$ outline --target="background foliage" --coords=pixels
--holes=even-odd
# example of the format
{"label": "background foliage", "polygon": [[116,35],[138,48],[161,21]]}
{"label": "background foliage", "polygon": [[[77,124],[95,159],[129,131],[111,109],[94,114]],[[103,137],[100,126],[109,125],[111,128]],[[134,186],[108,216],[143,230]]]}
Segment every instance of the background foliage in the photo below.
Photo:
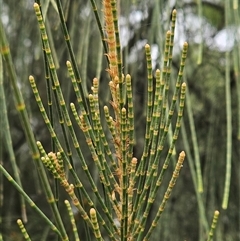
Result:
{"label": "background foliage", "polygon": [[[240,38],[238,1],[234,0],[224,1],[161,1],[148,0],[146,1],[119,1],[120,9],[120,27],[124,58],[124,73],[130,73],[134,82],[136,121],[136,137],[135,154],[138,158],[141,154],[143,146],[144,118],[142,107],[145,100],[146,86],[145,81],[147,73],[145,58],[143,48],[146,43],[151,44],[154,69],[162,66],[165,32],[169,27],[172,9],[176,8],[178,12],[176,32],[176,41],[173,59],[173,80],[179,68],[180,51],[183,41],[188,41],[189,47],[187,63],[184,77],[188,87],[187,105],[185,110],[184,121],[180,137],[176,145],[176,154],[181,150],[185,150],[187,154],[187,160],[184,165],[180,178],[163,215],[160,225],[159,234],[151,240],[207,240],[202,231],[204,223],[200,212],[210,224],[215,209],[221,211],[215,236],[215,240],[240,240],[240,185],[239,142],[240,136],[239,123],[240,83],[239,76]],[[32,127],[37,140],[41,140],[47,151],[51,149],[48,133],[40,115],[27,79],[30,74],[35,76],[42,99],[46,101],[46,95],[44,79],[44,65],[41,52],[41,42],[36,17],[33,10],[33,1],[16,1],[0,0],[0,16],[9,41],[11,51],[18,78],[19,84],[31,118]],[[89,92],[93,77],[99,77],[102,85],[108,85],[106,70],[107,66],[98,30],[89,1],[63,1],[64,9],[73,47],[77,58],[86,92]],[[18,115],[15,109],[11,87],[8,81],[8,77],[4,72],[4,85],[8,111],[8,116],[13,143],[14,152],[23,186],[26,191],[45,213],[49,212],[45,199],[41,191]],[[61,84],[69,103],[76,101],[70,82],[65,80],[68,78],[65,63],[68,57],[57,14],[53,4],[45,0],[43,6],[47,19],[47,25],[54,43],[54,48]],[[2,179],[4,201],[1,210],[3,219],[1,229],[6,240],[21,240],[21,235],[15,222],[21,214],[18,194],[5,179]],[[41,221],[28,206],[27,211],[29,221],[28,229],[34,240],[40,240],[38,235],[42,235]],[[226,161],[229,157],[232,165],[231,174],[231,184],[228,209],[222,209],[223,196],[226,171]],[[12,174],[12,168],[9,160],[10,156],[2,134],[1,136],[1,160],[7,170]],[[192,170],[190,166],[196,171],[196,160],[200,161],[203,180],[203,193],[198,193],[196,174]],[[107,98],[106,88],[102,88],[100,93],[102,104],[106,104]],[[100,10],[102,1],[96,1]],[[204,209],[198,208],[201,201]],[[226,95],[229,86],[230,96]],[[231,111],[227,108],[230,102]],[[231,142],[230,149],[226,145]],[[154,208],[150,211],[154,213]]]}

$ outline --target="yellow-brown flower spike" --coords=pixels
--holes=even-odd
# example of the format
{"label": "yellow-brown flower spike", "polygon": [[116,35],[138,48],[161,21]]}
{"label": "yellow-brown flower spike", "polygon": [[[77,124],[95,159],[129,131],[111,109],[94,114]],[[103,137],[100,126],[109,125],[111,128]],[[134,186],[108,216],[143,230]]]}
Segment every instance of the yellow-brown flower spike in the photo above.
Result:
{"label": "yellow-brown flower spike", "polygon": [[115,77],[118,76],[117,58],[116,47],[116,42],[114,24],[114,20],[112,12],[112,9],[111,0],[104,0],[103,2],[104,8],[105,24],[106,38],[107,36],[106,41],[108,45],[108,51],[107,56],[109,60],[109,69],[107,70],[109,73],[112,80],[114,81]]}

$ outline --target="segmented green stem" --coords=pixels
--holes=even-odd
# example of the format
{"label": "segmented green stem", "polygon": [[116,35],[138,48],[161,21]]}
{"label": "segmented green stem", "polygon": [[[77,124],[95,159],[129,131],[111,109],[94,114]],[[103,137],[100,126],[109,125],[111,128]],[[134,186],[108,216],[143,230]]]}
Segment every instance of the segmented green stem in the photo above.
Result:
{"label": "segmented green stem", "polygon": [[[104,50],[107,55],[108,50],[104,35],[103,29],[105,29],[102,26],[100,18],[98,12],[97,6],[95,1],[94,0],[90,0],[91,4],[92,4],[92,8],[97,22],[98,27],[102,41],[102,42],[104,49]],[[106,58],[109,66],[109,60],[106,54]]]}
{"label": "segmented green stem", "polygon": [[94,146],[89,133],[88,127],[84,121],[84,118],[78,117],[75,107],[72,103],[71,106],[75,118],[78,124],[84,133],[86,140],[86,142],[89,148],[92,155],[92,157],[99,171],[100,179],[100,180],[104,185],[109,194],[113,191],[112,184],[116,188],[118,188],[118,185],[114,177],[109,168],[108,164],[107,164],[104,156],[103,155],[100,145],[98,141],[96,141],[97,146]]}
{"label": "segmented green stem", "polygon": [[185,157],[185,153],[183,152],[181,152],[178,159],[176,166],[171,179],[169,183],[168,187],[164,195],[164,197],[155,216],[153,220],[150,228],[145,236],[143,240],[145,241],[149,240],[150,235],[151,235],[153,230],[156,228],[158,221],[161,216],[161,215],[165,208],[165,206],[172,192],[173,187],[174,187],[180,171],[183,165],[183,164]]}
{"label": "segmented green stem", "polygon": [[72,67],[72,65],[70,61],[67,61],[66,63],[68,70],[68,72],[72,82],[75,94],[76,94],[77,100],[80,110],[81,115],[84,116],[84,120],[87,124],[89,126],[89,130],[91,135],[91,137],[95,145],[95,136],[92,130],[92,128],[90,124],[89,120],[86,113],[82,99],[82,97],[78,86],[77,81],[74,74]]}
{"label": "segmented green stem", "polygon": [[[48,38],[43,20],[40,10],[39,5],[35,2],[34,6],[41,33],[44,49],[45,50],[48,63],[52,79],[53,79],[54,86],[56,89],[56,99],[60,106],[59,113],[63,113],[62,114],[64,118],[62,118],[60,114],[60,122],[63,126],[64,120],[72,136],[76,136],[75,135],[70,118],[68,114],[68,111],[66,106],[65,103],[60,85],[56,71],[49,43]],[[69,145],[67,144],[67,153],[71,160],[71,153]],[[65,127],[63,127],[63,132],[65,137],[66,143],[68,143],[67,138]],[[71,161],[72,165],[73,165],[73,162]],[[57,108],[59,108],[58,106],[57,104]]]}
{"label": "segmented green stem", "polygon": [[122,179],[120,179],[121,193],[121,200],[122,206],[121,211],[122,209],[121,226],[121,240],[127,240],[127,236],[128,218],[128,191],[127,193],[128,187],[128,171],[127,152],[127,139],[128,135],[126,115],[126,109],[122,107],[121,116],[121,147],[122,153],[121,168],[122,176],[121,174]]}
{"label": "segmented green stem", "polygon": [[133,218],[135,217],[135,213],[138,207],[142,207],[139,204],[139,200],[143,202],[143,199],[139,199],[142,192],[142,189],[144,185],[144,182],[146,174],[146,170],[148,167],[147,159],[148,159],[149,152],[149,148],[151,137],[151,130],[150,130],[152,118],[152,114],[153,96],[153,83],[152,72],[151,53],[150,46],[147,44],[145,47],[146,56],[148,73],[147,102],[147,109],[146,124],[145,141],[144,148],[140,164],[137,169],[137,173],[136,177],[140,175],[140,177],[138,183],[137,192],[137,196],[134,203],[133,212]]}
{"label": "segmented green stem", "polygon": [[52,55],[48,38],[43,20],[39,6],[37,3],[34,3],[34,8],[37,18],[39,24],[39,28],[41,32],[42,40],[44,49],[48,63],[48,65],[53,82],[53,88],[55,96],[56,102],[60,104],[58,105],[59,104],[56,105],[58,110],[60,125],[61,124],[67,149],[67,155],[69,156],[72,166],[73,164],[72,157],[72,153],[71,153],[67,135],[64,123],[65,122],[68,127],[70,132],[73,131],[71,121],[68,115],[68,111],[66,107],[62,92],[58,78],[56,71],[55,66]]}
{"label": "segmented green stem", "polygon": [[95,145],[98,145],[99,147],[99,142],[100,142],[99,138],[99,134],[97,130],[98,130],[97,119],[99,115],[96,113],[100,111],[98,111],[96,112],[94,97],[92,94],[89,94],[88,99],[89,99],[90,109],[92,120],[92,127],[89,126],[90,129],[93,129],[94,133],[95,141]]}
{"label": "segmented green stem", "polygon": [[[154,161],[150,167],[149,171],[147,172],[146,179],[144,183],[144,187],[142,193],[141,191],[139,199],[141,202],[145,201],[147,192],[148,188],[149,190],[150,185],[156,177],[157,175],[157,169],[160,156],[161,153],[165,142],[166,134],[167,136],[169,126],[173,115],[176,102],[181,84],[184,66],[186,57],[187,49],[188,45],[185,43],[183,48],[182,57],[181,61],[180,68],[176,84],[176,86],[169,111],[168,117],[164,130],[164,132],[161,137],[161,140],[157,148],[157,150]],[[138,212],[137,216],[140,218],[141,216],[141,208]],[[134,207],[133,212],[135,212],[137,207],[135,204]],[[138,224],[136,221],[135,228]]]}
{"label": "segmented green stem", "polygon": [[176,125],[172,140],[168,151],[168,154],[165,160],[162,168],[158,177],[157,181],[152,183],[150,190],[150,193],[147,201],[147,205],[143,214],[143,215],[139,221],[138,228],[138,229],[134,232],[138,234],[138,240],[142,240],[143,233],[150,210],[151,207],[155,200],[158,189],[160,186],[162,182],[164,174],[168,167],[173,150],[175,146],[176,140],[177,140],[181,124],[181,120],[183,115],[183,111],[185,99],[185,93],[186,85],[184,82],[182,85],[181,91],[179,108],[178,115],[176,123]]}
{"label": "segmented green stem", "polygon": [[61,239],[65,241],[68,240],[67,236],[62,236],[59,229],[53,224],[41,210],[42,209],[39,209],[29,196],[24,191],[12,177],[1,164],[0,166],[0,170],[3,174],[8,180],[18,191],[35,211],[42,217],[51,228],[54,232],[56,232],[61,238]]}
{"label": "segmented green stem", "polygon": [[[161,81],[161,77],[160,70],[156,70],[156,87],[154,104],[153,115],[152,123],[151,123],[152,139],[150,155],[150,159],[149,160],[152,165],[156,152],[156,148],[158,140],[158,138],[161,133],[160,134],[161,127],[160,125],[161,121],[161,117],[163,113],[163,94],[164,86],[165,86],[163,81]],[[148,167],[148,171],[150,170],[151,166],[150,164]]]}
{"label": "segmented green stem", "polygon": [[[151,169],[157,167],[153,164],[157,149],[158,136],[160,135],[159,130],[159,124],[161,120],[161,117],[163,105],[163,101],[162,95],[164,86],[162,84],[161,86],[160,72],[158,69],[156,72],[156,86],[155,95],[152,118],[151,127],[152,136],[151,141],[149,159],[148,161],[149,163],[147,170],[147,175],[148,179],[151,172]],[[149,185],[154,185],[156,179],[157,173],[157,168],[156,168],[152,178],[152,184]]]}
{"label": "segmented green stem", "polygon": [[148,95],[147,98],[147,111],[146,122],[147,120],[146,127],[146,131],[148,131],[147,137],[149,135],[150,135],[149,138],[151,138],[150,126],[151,124],[152,119],[153,103],[153,84],[152,67],[151,50],[149,45],[147,43],[145,46],[146,57],[147,65],[147,77],[148,81],[147,90]]}
{"label": "segmented green stem", "polygon": [[[151,57],[150,46],[146,44],[145,49],[147,62],[148,74],[148,85],[151,85],[147,87],[148,91],[147,104],[147,112],[146,123],[145,142],[144,149],[141,162],[142,163],[145,163],[148,156],[148,149],[151,136],[150,135],[150,127],[152,111],[152,100],[153,96],[152,92],[153,90],[152,77],[152,70]],[[145,167],[141,165],[143,164],[140,164],[139,169],[141,173],[143,169]]]}
{"label": "segmented green stem", "polygon": [[[39,109],[43,117],[45,124],[46,122],[47,127],[49,130],[51,137],[56,145],[58,151],[62,153],[64,153],[64,152],[63,148],[62,148],[54,130],[46,113],[45,109],[43,105],[37,89],[34,78],[33,76],[30,76],[29,79],[32,89],[34,95],[37,103],[39,107]],[[69,169],[72,169],[72,165],[68,166]]]}
{"label": "segmented green stem", "polygon": [[92,88],[93,96],[94,105],[96,114],[99,115],[100,115],[99,106],[99,99],[98,95],[99,89],[99,82],[97,78],[94,78],[93,80],[93,84]]}
{"label": "segmented green stem", "polygon": [[[5,145],[9,155],[9,160],[10,160],[16,182],[22,187],[21,179],[20,179],[18,166],[17,165],[13,148],[13,145],[10,130],[9,122],[7,117],[8,117],[7,111],[6,98],[4,90],[3,79],[3,70],[2,61],[2,57],[0,54],[0,108],[1,112],[0,117],[1,117],[0,124],[1,132],[0,130],[1,149],[4,145],[4,141],[6,143]],[[24,198],[20,195],[21,209],[21,213],[23,222],[25,223],[27,222],[27,218],[25,202]],[[0,182],[0,209],[3,203],[3,192],[2,194],[3,188],[3,182]],[[2,161],[2,149],[0,151],[0,158]],[[0,177],[1,180],[3,178],[1,177]]]}
{"label": "segmented green stem", "polygon": [[109,177],[112,181],[114,187],[117,192],[119,192],[120,189],[115,177],[113,175],[114,172],[117,172],[118,166],[117,168],[116,162],[114,159],[113,155],[111,151],[108,143],[104,132],[100,121],[100,120],[99,116],[97,120],[99,136],[101,140],[101,145],[102,143],[105,152],[110,161],[111,166],[112,164],[113,170],[113,171],[110,170],[110,166],[109,165],[106,161],[106,158],[103,159],[105,167],[106,167]]}
{"label": "segmented green stem", "polygon": [[83,87],[82,88],[82,84],[80,72],[78,68],[77,62],[75,58],[75,56],[70,40],[70,35],[69,35],[65,20],[61,2],[60,0],[56,0],[58,11],[62,27],[63,32],[67,46],[69,54],[70,54],[71,61],[73,65],[74,72],[76,76],[77,82],[79,86],[80,91],[82,98],[83,104],[86,112],[88,113],[88,105],[87,105]]}
{"label": "segmented green stem", "polygon": [[[76,150],[80,161],[83,169],[86,174],[87,177],[89,181],[93,191],[102,207],[102,208],[104,212],[107,216],[109,220],[113,225],[113,227],[115,227],[116,232],[117,230],[116,226],[115,226],[111,216],[108,209],[107,209],[105,205],[94,181],[89,171],[88,167],[86,163],[79,144],[75,134],[74,132],[70,132],[70,133],[72,137],[74,146]],[[106,229],[106,225],[104,223],[104,225]],[[111,235],[112,237],[112,234]]]}
{"label": "segmented green stem", "polygon": [[[156,71],[156,89],[155,93],[154,110],[152,115],[151,130],[152,134],[151,135],[151,140],[150,151],[148,155],[148,166],[146,166],[146,177],[147,179],[145,179],[143,184],[143,188],[147,190],[151,185],[155,186],[155,182],[157,174],[157,165],[154,165],[153,162],[156,154],[156,150],[159,131],[160,115],[161,114],[162,100],[161,98],[158,98],[160,94],[159,95],[160,89],[160,71]],[[139,224],[145,217],[141,216],[144,208],[144,201],[145,203],[147,197],[147,193],[145,190],[143,195],[139,198],[139,202],[137,206],[134,206],[133,214],[137,211],[137,217],[134,219],[136,220],[134,230],[137,228],[140,228]],[[154,169],[155,170],[153,174],[150,171]],[[148,178],[149,181],[146,186],[146,181]],[[139,194],[143,194],[140,191]],[[138,210],[136,210],[136,207],[137,207]]]}
{"label": "segmented green stem", "polygon": [[[177,12],[175,8],[172,12],[172,16],[171,29],[168,33],[167,31],[165,50],[164,57],[164,64],[166,71],[166,73],[165,74],[163,69],[163,72],[166,78],[166,91],[170,90],[169,89],[169,85],[172,63],[173,48],[174,42],[175,28],[176,22],[176,18]],[[166,93],[166,101],[167,99],[168,93]]]}
{"label": "segmented green stem", "polygon": [[[106,106],[104,106],[104,109],[105,117],[112,139],[116,139],[116,133],[115,131],[113,118],[109,115],[109,108]],[[116,164],[116,162],[112,157],[110,149],[109,148],[105,151],[110,154],[108,156],[110,157],[111,163],[113,170],[113,172],[117,173],[118,168]],[[105,144],[106,146],[106,137],[104,142]]]}
{"label": "segmented green stem", "polygon": [[106,160],[106,158],[102,150],[104,148],[105,151],[108,157],[111,161],[111,163],[115,163],[117,169],[115,170],[117,171],[118,168],[115,161],[113,156],[111,152],[108,144],[101,124],[100,115],[97,115],[97,124],[100,141],[99,145],[97,147],[97,152],[102,155],[102,159],[103,165],[107,172],[106,173],[107,176],[109,177],[110,181],[113,185],[115,190],[119,193],[120,193],[120,189],[119,185],[114,176],[112,170],[111,172],[110,167]]}
{"label": "segmented green stem", "polygon": [[186,84],[185,81],[182,85],[181,90],[180,99],[178,115],[176,123],[176,125],[172,140],[168,151],[168,154],[164,162],[164,164],[161,171],[159,177],[159,181],[157,181],[161,184],[164,173],[168,167],[170,160],[170,158],[173,152],[173,150],[175,146],[176,141],[178,137],[181,125],[181,121],[183,114],[184,105],[185,101],[186,88]]}
{"label": "segmented green stem", "polygon": [[[8,67],[11,82],[14,90],[16,101],[16,107],[20,115],[22,123],[32,154],[33,159],[36,164],[39,175],[43,184],[44,191],[48,201],[51,207],[55,217],[60,232],[63,239],[68,240],[68,238],[57,208],[46,174],[42,164],[39,158],[40,157],[34,137],[33,133],[31,129],[28,116],[22,96],[20,91],[17,85],[17,80],[15,71],[13,67],[12,61],[9,48],[3,31],[1,31],[0,36],[1,40],[1,44],[3,52],[2,53],[6,61]],[[2,30],[2,27],[0,27],[0,30]]]}
{"label": "segmented green stem", "polygon": [[93,226],[93,230],[95,237],[98,241],[102,241],[103,239],[101,235],[101,234],[97,218],[96,211],[94,208],[91,208],[90,211],[90,215]]}
{"label": "segmented green stem", "polygon": [[129,135],[128,138],[128,154],[127,152],[128,158],[128,163],[130,163],[132,159],[133,155],[134,137],[134,110],[133,103],[132,90],[131,77],[130,75],[126,75],[126,82],[127,94],[127,98],[128,114],[127,112],[128,128],[127,126]]}
{"label": "segmented green stem", "polygon": [[80,238],[79,237],[77,228],[73,213],[71,206],[68,200],[64,200],[66,201],[64,202],[66,206],[68,211],[68,215],[69,215],[72,226],[72,230],[74,234],[75,240],[76,241],[80,241]]}
{"label": "segmented green stem", "polygon": [[117,138],[116,137],[116,132],[114,126],[114,121],[112,117],[111,117],[109,113],[109,109],[108,106],[104,106],[104,110],[105,116],[107,123],[109,129],[113,139]]}
{"label": "segmented green stem", "polygon": [[158,147],[158,151],[156,157],[157,160],[163,148],[165,140],[171,121],[174,111],[176,103],[178,97],[178,93],[182,83],[183,69],[184,71],[185,62],[187,54],[188,44],[186,41],[183,46],[182,54],[181,58],[180,67],[177,80],[176,83],[176,88],[175,88],[168,114],[167,120],[165,125],[163,134],[161,135]]}
{"label": "segmented green stem", "polygon": [[[176,23],[177,11],[175,8],[172,12],[172,16],[171,29],[171,35],[170,39],[169,52],[169,71],[171,71],[172,57],[174,43],[175,29]],[[169,72],[169,76],[170,78],[170,73],[172,72]]]}
{"label": "segmented green stem", "polygon": [[[166,81],[167,92],[165,95],[165,99],[164,103],[168,103],[167,102],[168,96],[168,91],[170,83],[170,78],[172,66],[172,60],[173,52],[174,40],[175,32],[176,18],[177,12],[175,8],[172,12],[172,17],[170,35],[170,39],[169,44],[169,46],[167,41],[166,44],[167,42],[166,46],[168,49],[168,59],[167,66],[166,79],[165,83]],[[172,132],[172,128],[170,128],[169,127],[168,135],[169,143],[173,136]],[[164,104],[164,109],[166,106],[166,114],[168,111],[168,105],[166,105]],[[163,125],[162,124],[161,132],[162,134],[163,126]],[[162,121],[165,121],[165,119],[162,119]],[[164,117],[165,115],[165,111],[163,116]],[[170,126],[171,127],[171,123]]]}
{"label": "segmented green stem", "polygon": [[220,214],[219,211],[216,210],[214,213],[214,214],[210,230],[209,232],[207,241],[212,241],[213,239],[215,229],[218,221],[219,215]]}
{"label": "segmented green stem", "polygon": [[[41,113],[49,131],[52,139],[53,139],[58,150],[63,158],[64,162],[66,162],[68,166],[69,171],[71,172],[76,182],[75,187],[80,189],[83,193],[83,194],[86,198],[90,207],[94,206],[92,201],[88,194],[87,193],[79,179],[78,175],[77,175],[69,161],[56,135],[56,134],[51,125],[40,97],[33,76],[30,76],[29,79],[34,94]],[[113,223],[112,217],[110,216],[109,212],[104,203],[95,185],[87,168],[88,179],[90,176],[90,182],[92,186],[93,184],[93,191],[96,195],[101,206],[104,212],[107,216],[109,220]],[[102,217],[99,216],[100,221],[101,221],[103,226],[104,226],[111,237],[113,237],[113,235],[106,225],[102,218]],[[75,146],[76,150],[78,147],[78,154],[81,154],[81,150],[80,150],[78,142],[74,142],[78,146]],[[85,162],[82,156],[82,160],[81,158],[79,159],[85,163],[86,164],[82,167],[87,167],[86,163]],[[117,230],[116,226],[112,226],[116,228],[114,229]]]}
{"label": "segmented green stem", "polygon": [[30,236],[28,234],[26,229],[25,228],[21,219],[18,219],[17,222],[18,225],[25,240],[27,241],[31,241]]}
{"label": "segmented green stem", "polygon": [[[53,106],[53,102],[52,91],[55,91],[55,88],[51,79],[46,54],[43,50],[44,63],[45,67],[45,77],[46,87],[47,97],[48,109],[48,113],[51,125],[54,126],[54,119]],[[58,201],[59,197],[59,186],[56,180],[55,181],[55,185],[54,192],[55,200]],[[53,140],[51,139],[51,149],[54,153],[56,150],[56,148]],[[62,116],[61,112],[58,111],[59,117]],[[57,110],[59,110],[59,106],[57,104]],[[43,45],[43,40],[42,42],[42,47]],[[62,123],[61,120],[60,123]],[[61,127],[63,126],[62,124]],[[56,92],[55,95],[56,96]],[[56,99],[56,97],[54,98]],[[64,136],[65,138],[65,135]],[[68,142],[67,143],[68,145]]]}
{"label": "segmented green stem", "polygon": [[[90,0],[92,5],[92,7],[96,21],[97,21],[98,30],[99,30],[102,41],[102,43],[105,53],[109,52],[108,51],[107,45],[106,42],[104,35],[103,29],[104,29],[101,23],[101,20],[99,16],[97,6],[95,1],[94,0]],[[109,60],[107,56],[108,55],[105,55],[108,63],[108,67],[109,65]]]}
{"label": "segmented green stem", "polygon": [[[6,65],[6,67],[11,85],[13,89],[13,92],[15,99],[14,99],[17,112],[18,111],[22,125],[22,127],[26,136],[27,140],[31,153],[34,164],[35,162],[39,169],[40,167],[38,166],[39,162],[39,155],[38,150],[36,146],[35,140],[31,127],[28,115],[25,104],[23,99],[22,94],[18,86],[17,79],[17,75],[15,71],[9,46],[1,21],[0,22],[0,52]],[[40,190],[40,187],[37,187],[38,190]],[[43,176],[41,178],[44,180]]]}
{"label": "segmented green stem", "polygon": [[168,101],[169,87],[169,79],[168,74],[169,68],[170,68],[168,64],[169,62],[169,49],[171,37],[171,31],[167,31],[166,36],[164,52],[163,68],[162,73],[162,80],[161,80],[164,84],[163,108],[162,113],[160,131],[161,132],[160,137],[161,135],[165,125],[165,120],[167,105]]}
{"label": "segmented green stem", "polygon": [[[42,17],[39,9],[39,5],[35,3],[34,5],[34,9],[35,9],[43,41],[48,60],[49,67],[51,72],[59,101],[61,108],[62,111],[72,139],[73,143],[78,155],[83,169],[87,176],[92,187],[93,191],[102,205],[104,211],[107,215],[109,219],[113,222],[111,217],[109,214],[109,212],[104,204],[90,173],[86,164],[75,133],[68,113],[60,86],[55,68],[52,57],[51,53],[51,49],[49,47],[48,39]],[[61,153],[62,155],[62,150],[59,150]],[[49,125],[49,120],[48,123]]]}
{"label": "segmented green stem", "polygon": [[[93,160],[94,160],[99,171],[99,173],[100,179],[103,184],[105,188],[104,190],[105,190],[109,198],[109,200],[112,204],[112,208],[118,213],[120,212],[118,205],[117,200],[112,198],[112,193],[114,189],[119,190],[119,187],[116,181],[107,164],[102,152],[101,148],[98,147],[98,141],[96,147],[93,146],[88,130],[83,120],[81,121],[77,114],[76,110],[73,104],[71,104],[71,107],[75,118],[78,124],[83,131],[85,135],[86,139],[86,141],[89,147],[92,154]],[[110,220],[111,225],[114,225],[113,221],[110,215],[109,209],[105,206],[104,207],[104,211],[108,216],[109,222]],[[113,190],[112,185],[115,185]]]}

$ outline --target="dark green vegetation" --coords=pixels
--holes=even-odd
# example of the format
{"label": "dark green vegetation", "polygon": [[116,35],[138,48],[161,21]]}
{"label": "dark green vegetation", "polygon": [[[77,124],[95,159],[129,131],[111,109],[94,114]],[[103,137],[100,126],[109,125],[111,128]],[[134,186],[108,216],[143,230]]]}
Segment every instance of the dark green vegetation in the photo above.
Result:
{"label": "dark green vegetation", "polygon": [[[25,227],[32,240],[78,240],[68,214],[71,209],[67,200],[73,200],[76,207],[71,205],[80,240],[101,240],[95,218],[95,209],[103,240],[144,240],[152,229],[152,221],[159,217],[158,227],[154,230],[148,240],[212,240],[211,226],[215,210],[220,212],[213,240],[238,240],[240,236],[240,170],[239,157],[240,121],[240,87],[239,83],[240,53],[239,15],[238,1],[175,1],[180,3],[169,5],[167,1],[96,1],[97,11],[93,11],[94,1],[61,1],[41,1],[41,10],[31,1],[16,1],[0,0],[1,27],[0,32],[0,118],[1,122],[0,149],[1,158],[0,187],[0,240],[24,240],[16,221],[22,218]],[[7,180],[7,170],[22,188]],[[42,103],[51,122],[44,123]],[[182,168],[183,155],[179,158],[182,151],[187,154]],[[96,15],[98,14],[102,27],[97,24]],[[61,17],[66,18],[66,26],[62,25]],[[178,12],[175,28],[175,14],[174,7]],[[30,208],[30,199],[37,205]],[[108,118],[107,109],[105,105],[114,119]],[[119,33],[121,37],[121,50],[118,41]],[[173,116],[167,110],[174,108]],[[175,42],[173,48],[173,35],[175,31]],[[46,27],[48,42],[44,33]],[[145,220],[144,211],[148,214]],[[38,91],[42,101],[38,97]]]}

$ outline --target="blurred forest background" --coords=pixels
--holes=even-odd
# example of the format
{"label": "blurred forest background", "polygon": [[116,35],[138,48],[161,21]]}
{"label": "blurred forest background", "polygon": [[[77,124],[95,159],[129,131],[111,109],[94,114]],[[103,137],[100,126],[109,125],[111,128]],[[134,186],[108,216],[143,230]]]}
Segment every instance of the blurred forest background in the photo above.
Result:
{"label": "blurred forest background", "polygon": [[[119,4],[120,13],[119,18],[124,67],[123,72],[131,74],[133,81],[136,121],[136,137],[135,156],[141,156],[144,139],[144,109],[147,71],[144,50],[145,43],[151,44],[154,70],[162,67],[165,33],[169,29],[172,9],[178,9],[173,60],[172,83],[176,80],[177,72],[179,68],[180,52],[184,40],[190,44],[184,78],[187,83],[188,94],[181,133],[176,145],[176,155],[183,149],[187,156],[182,172],[161,220],[159,232],[152,240],[206,240],[203,230],[205,224],[211,223],[214,210],[220,210],[220,215],[214,240],[230,241],[240,240],[240,150],[239,146],[240,134],[240,81],[239,77],[240,59],[240,23],[239,0],[183,0],[179,1],[171,0],[121,0]],[[35,76],[42,98],[46,101],[46,91],[42,50],[37,21],[33,9],[33,0],[20,0],[16,1],[0,0],[0,17],[7,35],[21,90],[31,119],[31,123],[37,140],[41,140],[47,151],[51,149],[48,132],[36,105],[28,80],[30,74]],[[89,92],[93,77],[99,77],[101,85],[100,93],[102,104],[106,104],[110,94],[106,92],[108,83],[106,58],[90,2],[86,0],[62,0],[71,39],[80,69],[86,92]],[[24,189],[46,214],[51,215],[45,199],[40,189],[23,130],[14,103],[12,91],[8,81],[8,76],[4,72],[4,85],[14,151]],[[76,101],[66,69],[65,64],[69,57],[61,30],[60,22],[53,1],[44,0],[42,5],[48,31],[54,43],[53,47],[58,74],[68,103]],[[15,220],[21,216],[19,200],[19,194],[4,177],[1,181],[4,197],[2,208],[2,231],[6,240],[22,240]],[[38,240],[36,230],[42,234],[41,221],[34,211],[27,207],[29,233]],[[229,202],[226,210],[222,208],[227,159],[231,164],[231,181]],[[1,135],[1,159],[6,169],[12,173],[7,146]],[[198,182],[196,176],[196,164],[199,160],[203,181],[203,193],[198,192]],[[99,9],[102,10],[102,0],[96,0]]]}

